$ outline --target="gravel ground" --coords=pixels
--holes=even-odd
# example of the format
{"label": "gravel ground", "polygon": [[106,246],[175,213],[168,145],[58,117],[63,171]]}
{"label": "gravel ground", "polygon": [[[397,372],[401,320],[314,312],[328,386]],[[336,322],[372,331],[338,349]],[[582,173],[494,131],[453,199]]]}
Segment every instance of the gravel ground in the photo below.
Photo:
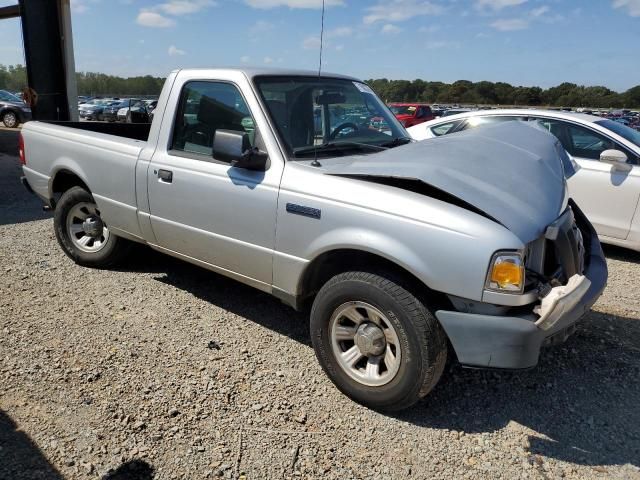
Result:
{"label": "gravel ground", "polygon": [[595,478],[640,479],[640,293],[640,254],[607,247],[611,279],[607,291],[566,344],[545,351],[537,369],[518,373],[475,371],[449,366],[442,380],[429,397],[410,410],[394,416],[382,415],[357,405],[339,393],[321,371],[309,343],[307,320],[271,297],[217,275],[140,247],[130,262],[120,270],[102,271],[76,267],[57,247],[50,218],[43,218],[38,203],[14,186],[18,173],[16,158],[0,154],[0,441],[0,479],[49,479],[102,478],[117,479],[228,478],[266,479],[289,478],[367,479],[444,478]]}

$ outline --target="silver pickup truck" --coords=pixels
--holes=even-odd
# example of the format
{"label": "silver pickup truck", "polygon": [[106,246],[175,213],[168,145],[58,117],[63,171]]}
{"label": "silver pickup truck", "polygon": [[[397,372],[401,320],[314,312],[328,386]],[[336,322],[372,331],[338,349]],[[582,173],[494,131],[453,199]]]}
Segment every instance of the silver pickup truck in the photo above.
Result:
{"label": "silver pickup truck", "polygon": [[541,346],[564,340],[606,287],[607,266],[593,228],[566,192],[566,178],[573,174],[571,162],[556,139],[544,131],[515,122],[415,143],[366,83],[346,76],[275,70],[202,69],[173,71],[167,79],[151,125],[27,123],[22,131],[20,150],[26,185],[54,210],[54,229],[61,248],[76,264],[101,268],[122,260],[133,240],[268,292],[297,309],[309,308],[312,343],[320,363],[337,388],[355,400],[382,411],[406,408],[431,391],[443,372],[448,353],[466,367],[521,369],[536,366]]}

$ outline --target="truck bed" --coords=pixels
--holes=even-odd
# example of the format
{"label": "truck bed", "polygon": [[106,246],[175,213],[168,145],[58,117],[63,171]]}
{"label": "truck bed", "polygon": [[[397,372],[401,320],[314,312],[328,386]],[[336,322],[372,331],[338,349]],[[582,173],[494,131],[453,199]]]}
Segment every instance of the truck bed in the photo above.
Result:
{"label": "truck bed", "polygon": [[22,130],[25,146],[26,163],[24,171],[30,185],[39,196],[46,200],[54,197],[55,180],[60,172],[70,172],[79,177],[91,192],[105,220],[110,228],[135,235],[140,235],[137,217],[136,179],[140,180],[142,188],[146,181],[146,170],[144,166],[137,179],[136,169],[138,157],[145,147],[150,128],[149,124],[113,124],[93,122],[46,122],[32,121],[26,123]]}
{"label": "truck bed", "polygon": [[93,122],[52,121],[44,122],[46,123],[63,126],[71,128],[101,133],[138,140],[147,141],[149,133],[151,127],[151,123],[125,123]]}

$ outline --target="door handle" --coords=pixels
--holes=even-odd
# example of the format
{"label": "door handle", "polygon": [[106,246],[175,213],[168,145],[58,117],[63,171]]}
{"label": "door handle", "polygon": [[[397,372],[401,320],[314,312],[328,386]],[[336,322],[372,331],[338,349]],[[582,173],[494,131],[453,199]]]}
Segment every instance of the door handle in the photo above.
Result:
{"label": "door handle", "polygon": [[159,169],[157,174],[160,181],[167,183],[172,183],[173,173],[172,171],[161,169]]}

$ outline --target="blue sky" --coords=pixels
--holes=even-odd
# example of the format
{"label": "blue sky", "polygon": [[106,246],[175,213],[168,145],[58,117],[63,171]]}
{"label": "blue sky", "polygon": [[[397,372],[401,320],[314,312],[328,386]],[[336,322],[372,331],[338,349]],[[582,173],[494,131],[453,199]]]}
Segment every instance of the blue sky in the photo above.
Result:
{"label": "blue sky", "polygon": [[[504,81],[518,85],[552,86],[567,81],[588,85],[604,85],[619,91],[640,84],[640,0],[326,0],[324,63],[326,70],[366,78],[423,79],[450,82],[458,79]],[[102,72],[121,75],[165,75],[174,68],[231,65],[268,65],[283,67],[317,69],[321,0],[72,0],[72,17],[77,70]],[[19,22],[15,20],[0,21],[0,63],[23,63]],[[0,0],[0,6],[16,3],[17,0]]]}

